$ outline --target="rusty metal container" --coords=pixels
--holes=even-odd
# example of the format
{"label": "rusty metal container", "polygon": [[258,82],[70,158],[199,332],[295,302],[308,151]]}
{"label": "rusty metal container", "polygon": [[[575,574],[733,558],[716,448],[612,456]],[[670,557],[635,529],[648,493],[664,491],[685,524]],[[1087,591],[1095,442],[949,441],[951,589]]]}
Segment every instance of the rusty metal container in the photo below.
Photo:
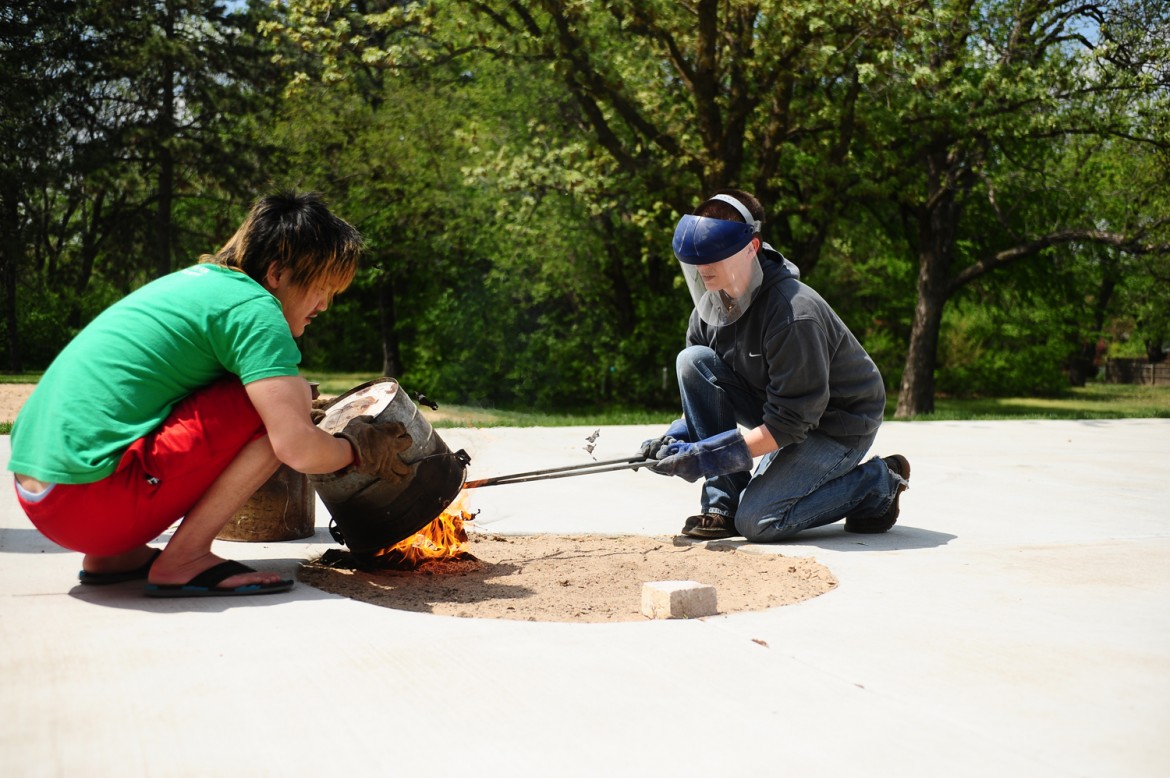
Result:
{"label": "rusty metal container", "polygon": [[275,474],[259,489],[218,533],[217,538],[224,540],[256,542],[296,540],[312,536],[315,531],[315,496],[308,477],[282,464]]}
{"label": "rusty metal container", "polygon": [[[233,541],[256,542],[297,540],[312,536],[315,532],[315,517],[316,497],[307,475],[300,473],[285,465],[281,465],[265,484],[260,487],[218,533],[217,539]],[[313,399],[319,396],[318,383],[309,382]]]}
{"label": "rusty metal container", "polygon": [[411,474],[399,482],[391,483],[357,472],[338,474],[315,474],[310,477],[313,487],[332,516],[330,530],[335,540],[356,553],[372,553],[392,546],[413,535],[439,516],[461,491],[469,458],[464,451],[452,452],[418,411],[414,403],[394,378],[381,378],[360,385],[340,396],[325,408],[326,417],[317,425],[331,434],[341,431],[350,420],[358,416],[372,416],[375,423],[402,422],[412,440],[412,446],[402,454],[402,460],[411,466]]}

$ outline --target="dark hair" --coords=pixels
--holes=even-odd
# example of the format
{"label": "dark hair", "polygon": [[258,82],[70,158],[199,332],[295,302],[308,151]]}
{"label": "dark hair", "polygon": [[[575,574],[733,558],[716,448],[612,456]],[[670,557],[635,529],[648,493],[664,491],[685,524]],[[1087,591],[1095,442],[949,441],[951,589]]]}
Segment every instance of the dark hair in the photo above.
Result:
{"label": "dark hair", "polygon": [[[732,205],[721,200],[709,199],[699,205],[695,210],[694,215],[729,221],[746,222],[741,213]],[[755,196],[745,191],[736,189],[722,189],[711,195],[725,195],[733,197],[746,207],[760,226],[765,220],[765,209]]]}
{"label": "dark hair", "polygon": [[304,286],[324,281],[336,291],[346,289],[353,279],[363,244],[361,236],[355,228],[330,212],[319,194],[284,191],[258,199],[237,231],[216,254],[202,257],[202,261],[223,265],[240,270],[263,285],[270,263],[276,262],[279,268],[290,270],[293,283]]}

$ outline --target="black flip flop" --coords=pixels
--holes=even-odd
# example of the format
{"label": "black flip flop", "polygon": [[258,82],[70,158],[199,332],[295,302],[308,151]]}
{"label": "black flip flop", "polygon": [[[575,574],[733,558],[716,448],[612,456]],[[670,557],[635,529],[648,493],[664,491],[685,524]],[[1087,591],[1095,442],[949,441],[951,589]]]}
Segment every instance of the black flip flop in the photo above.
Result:
{"label": "black flip flop", "polygon": [[82,569],[78,575],[79,583],[87,585],[107,585],[143,579],[147,578],[152,565],[161,553],[161,549],[153,549],[154,554],[145,564],[138,568],[128,571],[103,573],[89,572]]}
{"label": "black flip flop", "polygon": [[293,587],[295,581],[285,580],[270,584],[254,584],[231,588],[218,587],[219,583],[232,576],[257,571],[241,563],[234,561],[225,561],[208,569],[197,575],[185,584],[146,584],[144,592],[147,597],[167,597],[171,598],[186,597],[241,596],[278,593],[287,591]]}

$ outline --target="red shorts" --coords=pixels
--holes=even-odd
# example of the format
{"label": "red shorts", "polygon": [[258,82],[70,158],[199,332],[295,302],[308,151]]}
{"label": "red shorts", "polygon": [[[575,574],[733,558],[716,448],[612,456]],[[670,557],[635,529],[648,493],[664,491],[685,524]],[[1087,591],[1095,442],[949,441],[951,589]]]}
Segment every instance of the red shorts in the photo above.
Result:
{"label": "red shorts", "polygon": [[57,484],[39,501],[30,503],[17,494],[20,504],[37,529],[56,544],[72,550],[100,556],[123,553],[151,541],[184,516],[246,445],[265,434],[263,423],[238,378],[229,377],[203,388],[179,402],[159,428],[133,443],[125,452],[115,472],[103,480],[88,484]]}

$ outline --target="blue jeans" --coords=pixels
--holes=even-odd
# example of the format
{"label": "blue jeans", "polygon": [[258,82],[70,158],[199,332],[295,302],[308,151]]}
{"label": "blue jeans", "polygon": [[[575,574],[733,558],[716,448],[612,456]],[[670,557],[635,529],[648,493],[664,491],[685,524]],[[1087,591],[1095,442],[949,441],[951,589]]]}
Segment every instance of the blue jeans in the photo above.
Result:
{"label": "blue jeans", "polygon": [[[900,481],[877,456],[859,465],[876,436],[871,434],[855,449],[813,429],[804,440],[764,456],[753,474],[742,472],[710,478],[703,485],[701,512],[733,517],[737,531],[752,542],[772,542],[787,538],[805,529],[826,525],[850,516],[875,517],[883,515],[893,503]],[[693,442],[741,426],[752,429],[763,424],[763,404],[713,350],[705,346],[692,346],[679,353],[676,364],[684,413]]]}

